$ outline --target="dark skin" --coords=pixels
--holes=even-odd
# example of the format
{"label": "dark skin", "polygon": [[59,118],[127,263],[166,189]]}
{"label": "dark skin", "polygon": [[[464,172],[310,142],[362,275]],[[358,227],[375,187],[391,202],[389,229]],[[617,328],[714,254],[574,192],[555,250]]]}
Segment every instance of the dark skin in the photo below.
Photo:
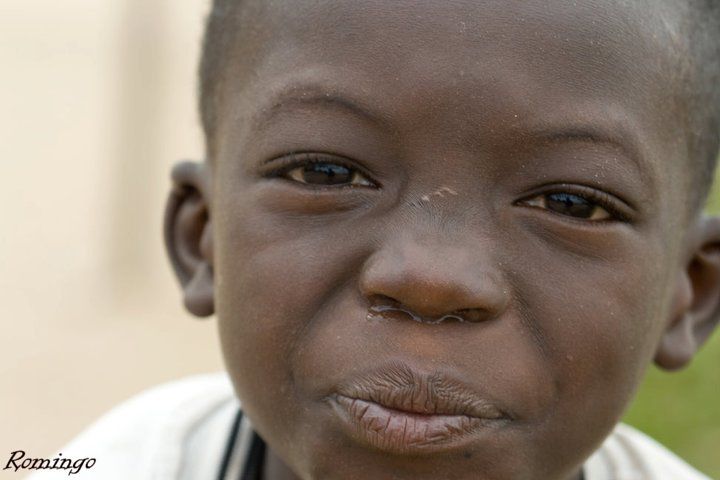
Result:
{"label": "dark skin", "polygon": [[[205,164],[183,163],[172,172],[175,185],[166,216],[166,241],[189,310],[200,317],[217,313],[226,365],[245,412],[268,445],[265,479],[579,479],[582,465],[617,423],[650,362],[673,370],[687,364],[718,323],[720,291],[720,220],[689,210],[692,172],[700,160],[688,155],[686,109],[678,79],[669,74],[679,55],[672,24],[682,13],[655,2],[633,7],[613,2],[467,1],[295,0],[247,3],[222,77],[216,127],[208,146],[212,156]],[[371,369],[400,362],[422,373],[450,375],[489,398],[507,415],[507,421],[475,433],[460,445],[445,444],[407,453],[378,447],[348,433],[328,401],[343,382]],[[467,321],[422,322],[402,317],[368,318],[370,307],[390,302],[427,319],[455,312]]]}

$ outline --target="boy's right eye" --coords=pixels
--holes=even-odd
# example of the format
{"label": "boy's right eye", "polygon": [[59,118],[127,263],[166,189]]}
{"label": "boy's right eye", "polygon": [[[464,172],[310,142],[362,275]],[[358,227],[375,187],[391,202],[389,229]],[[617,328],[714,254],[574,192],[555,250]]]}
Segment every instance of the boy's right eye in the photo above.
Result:
{"label": "boy's right eye", "polygon": [[377,188],[376,184],[370,180],[356,168],[345,164],[340,158],[325,154],[302,153],[290,155],[281,160],[288,165],[275,170],[274,174],[291,181],[311,186],[342,188],[343,187],[364,187]]}

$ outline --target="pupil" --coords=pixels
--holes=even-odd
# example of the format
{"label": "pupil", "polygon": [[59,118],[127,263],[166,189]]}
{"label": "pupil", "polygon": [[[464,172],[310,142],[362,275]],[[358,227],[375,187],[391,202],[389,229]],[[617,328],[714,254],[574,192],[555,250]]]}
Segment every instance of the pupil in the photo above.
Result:
{"label": "pupil", "polygon": [[595,205],[587,200],[579,196],[565,193],[555,193],[546,196],[547,208],[558,213],[580,218],[590,218],[594,212]]}
{"label": "pupil", "polygon": [[303,170],[303,180],[308,183],[313,184],[335,185],[340,184],[345,184],[350,182],[352,178],[352,172],[347,168],[339,165],[324,163],[315,163],[304,166]]}

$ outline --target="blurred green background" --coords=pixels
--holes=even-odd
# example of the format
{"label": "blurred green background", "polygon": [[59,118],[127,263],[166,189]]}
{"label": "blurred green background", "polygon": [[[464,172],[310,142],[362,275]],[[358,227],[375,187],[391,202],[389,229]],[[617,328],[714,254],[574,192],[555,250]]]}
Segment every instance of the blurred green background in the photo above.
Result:
{"label": "blurred green background", "polygon": [[[642,430],[678,454],[694,466],[715,479],[720,479],[720,331],[716,331],[689,367],[683,371],[668,373],[653,367],[649,372],[636,399],[629,409],[624,421]],[[708,205],[708,212],[720,215],[720,174],[718,174]]]}

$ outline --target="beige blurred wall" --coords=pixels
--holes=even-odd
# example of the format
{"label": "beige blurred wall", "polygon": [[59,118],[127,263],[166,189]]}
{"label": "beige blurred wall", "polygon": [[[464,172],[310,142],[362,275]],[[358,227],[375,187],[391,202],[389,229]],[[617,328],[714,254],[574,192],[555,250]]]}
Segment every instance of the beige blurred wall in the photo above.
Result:
{"label": "beige blurred wall", "polygon": [[0,458],[19,448],[40,456],[50,454],[109,407],[150,385],[189,374],[221,369],[213,321],[199,322],[182,311],[179,295],[162,250],[160,225],[170,166],[178,158],[202,158],[202,144],[195,108],[195,70],[207,0],[0,0],[0,206],[3,220],[0,229],[0,361]]}

